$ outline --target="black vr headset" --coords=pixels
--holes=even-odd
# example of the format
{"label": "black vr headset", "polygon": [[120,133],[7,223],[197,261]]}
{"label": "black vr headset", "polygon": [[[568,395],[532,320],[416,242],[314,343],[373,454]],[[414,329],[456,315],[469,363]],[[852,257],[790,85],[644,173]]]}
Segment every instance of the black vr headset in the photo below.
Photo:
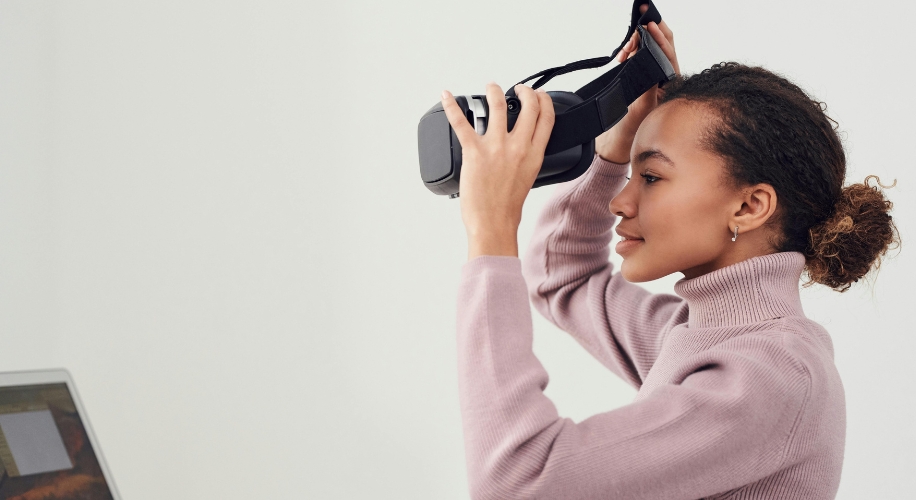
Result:
{"label": "black vr headset", "polygon": [[[661,86],[675,77],[673,66],[643,25],[653,21],[660,23],[661,17],[651,0],[634,0],[630,28],[622,43],[608,56],[583,60],[541,71],[519,82],[523,84],[540,76],[531,88],[537,89],[556,76],[584,69],[598,68],[612,62],[635,31],[639,31],[640,45],[634,55],[575,92],[549,91],[555,111],[555,122],[546,148],[544,161],[532,188],[572,180],[583,174],[591,164],[595,151],[595,138],[611,128],[625,116],[630,104],[655,85]],[[440,101],[421,117],[418,129],[420,174],[425,186],[434,193],[457,198],[462,160],[462,147],[445,114]],[[488,122],[488,103],[485,95],[456,96],[456,101],[478,134],[485,134]],[[506,94],[508,131],[512,131],[522,105],[512,87]],[[643,4],[648,4],[648,11],[641,15],[638,8]]]}

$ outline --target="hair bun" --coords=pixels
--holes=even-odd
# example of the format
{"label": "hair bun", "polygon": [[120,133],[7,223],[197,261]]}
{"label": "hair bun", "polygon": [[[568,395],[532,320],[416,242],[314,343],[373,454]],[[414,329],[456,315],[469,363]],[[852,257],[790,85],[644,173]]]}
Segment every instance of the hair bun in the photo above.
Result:
{"label": "hair bun", "polygon": [[[877,187],[888,188],[895,186],[896,181],[889,186],[882,185],[878,176],[869,175],[863,182],[844,187],[831,217],[809,230],[810,243],[806,253],[806,269],[810,282],[819,283],[843,292],[873,269],[877,270],[880,265],[880,258],[892,247],[899,246],[899,235],[889,213],[893,205]],[[875,180],[877,185],[871,187],[870,180]]]}

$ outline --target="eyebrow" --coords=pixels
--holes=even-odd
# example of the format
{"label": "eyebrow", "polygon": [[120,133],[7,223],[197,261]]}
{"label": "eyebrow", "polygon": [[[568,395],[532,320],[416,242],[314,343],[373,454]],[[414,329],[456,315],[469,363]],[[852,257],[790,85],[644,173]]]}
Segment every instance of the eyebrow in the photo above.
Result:
{"label": "eyebrow", "polygon": [[664,162],[669,164],[670,166],[675,167],[675,165],[673,161],[663,153],[661,151],[653,149],[649,149],[641,152],[637,154],[633,163],[640,164],[646,161],[651,158],[656,158]]}

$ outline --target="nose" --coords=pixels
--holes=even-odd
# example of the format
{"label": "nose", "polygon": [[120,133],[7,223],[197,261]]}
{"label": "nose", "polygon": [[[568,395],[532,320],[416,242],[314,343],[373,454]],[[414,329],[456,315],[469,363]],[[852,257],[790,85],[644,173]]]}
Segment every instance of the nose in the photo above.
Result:
{"label": "nose", "polygon": [[637,197],[638,195],[634,180],[629,180],[621,191],[617,195],[613,197],[609,204],[609,210],[616,216],[624,218],[632,218],[636,216],[637,212],[638,202]]}

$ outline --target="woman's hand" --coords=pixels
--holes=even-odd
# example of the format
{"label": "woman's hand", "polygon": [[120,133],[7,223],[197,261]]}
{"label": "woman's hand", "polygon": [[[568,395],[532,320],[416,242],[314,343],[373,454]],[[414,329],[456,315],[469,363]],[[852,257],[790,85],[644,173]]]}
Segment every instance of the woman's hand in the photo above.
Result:
{"label": "woman's hand", "polygon": [[[656,85],[647,91],[628,107],[628,113],[615,125],[596,139],[596,150],[599,155],[606,160],[621,164],[629,162],[630,151],[636,131],[643,120],[657,105],[659,99],[663,94],[664,90]],[[675,51],[672,32],[663,19],[659,25],[651,21],[647,26],[647,30],[662,50],[671,63],[676,74],[680,73]],[[634,31],[632,37],[624,46],[618,55],[617,60],[622,62],[634,55],[639,46],[639,31]],[[648,9],[648,5],[641,5],[640,10],[643,14]]]}
{"label": "woman's hand", "polygon": [[496,83],[489,83],[486,90],[489,113],[487,132],[481,136],[471,126],[452,95],[444,90],[442,102],[445,113],[462,146],[462,165],[459,184],[462,218],[468,234],[469,260],[481,255],[518,255],[517,232],[521,219],[523,204],[536,179],[544,158],[544,154],[554,122],[555,116],[551,98],[545,93],[520,84],[515,87],[516,94],[521,103],[520,113],[512,131],[507,133],[507,108],[504,93]]}

